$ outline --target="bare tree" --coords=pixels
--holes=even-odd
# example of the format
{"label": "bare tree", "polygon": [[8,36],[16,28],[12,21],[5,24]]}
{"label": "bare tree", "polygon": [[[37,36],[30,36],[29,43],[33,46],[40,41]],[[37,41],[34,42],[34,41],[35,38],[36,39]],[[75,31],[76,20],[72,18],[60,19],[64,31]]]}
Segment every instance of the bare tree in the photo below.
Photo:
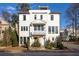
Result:
{"label": "bare tree", "polygon": [[30,5],[27,3],[21,3],[17,4],[17,11],[22,12],[28,12],[30,8]]}
{"label": "bare tree", "polygon": [[8,11],[4,10],[2,12],[2,16],[6,21],[10,22],[11,20],[11,15]]}
{"label": "bare tree", "polygon": [[71,4],[69,8],[66,10],[66,14],[68,19],[67,19],[69,23],[67,26],[70,27],[72,27],[73,31],[73,36],[77,36],[77,31],[79,24],[79,19],[78,21],[79,17],[78,19],[79,11],[79,4]]}

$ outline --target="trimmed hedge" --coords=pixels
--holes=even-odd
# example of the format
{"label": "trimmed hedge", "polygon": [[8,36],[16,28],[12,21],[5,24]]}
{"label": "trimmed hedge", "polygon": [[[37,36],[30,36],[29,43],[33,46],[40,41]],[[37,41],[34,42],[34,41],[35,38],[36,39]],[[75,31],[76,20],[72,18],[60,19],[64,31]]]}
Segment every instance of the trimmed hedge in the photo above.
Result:
{"label": "trimmed hedge", "polygon": [[54,42],[54,47],[59,49],[63,49],[64,47],[62,43],[62,38],[61,37],[57,37],[56,40],[55,44]]}

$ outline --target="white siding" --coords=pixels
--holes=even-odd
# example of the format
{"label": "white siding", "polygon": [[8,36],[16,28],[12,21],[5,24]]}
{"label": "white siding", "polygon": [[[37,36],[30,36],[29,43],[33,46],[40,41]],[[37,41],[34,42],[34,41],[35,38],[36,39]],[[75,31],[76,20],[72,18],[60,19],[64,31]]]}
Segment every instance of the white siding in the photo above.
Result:
{"label": "white siding", "polygon": [[[23,16],[24,14],[19,14],[19,37],[22,37],[20,36],[25,37],[29,37],[29,33],[35,32],[34,31],[34,28],[32,23],[34,20],[37,21],[38,20],[43,21],[45,22],[44,28],[46,28],[44,30],[46,34],[45,35],[45,40],[51,39],[49,40],[53,41],[52,40],[53,37],[55,42],[55,39],[58,35],[59,37],[60,31],[60,14],[49,14],[50,12],[50,10],[29,10],[30,14],[25,14],[26,15],[26,19],[27,20],[23,21]],[[58,33],[56,34],[48,34],[48,26],[58,26]],[[21,31],[21,26],[28,26],[28,31]],[[38,38],[40,39],[40,42],[43,46],[44,44],[44,39],[42,38]],[[34,39],[32,38],[30,38],[30,46],[34,41]],[[55,19],[51,20],[51,15],[55,16],[53,18]],[[41,19],[40,16],[41,15],[43,15],[43,18],[44,19],[40,20]],[[38,16],[36,18],[36,20],[34,19],[34,15]],[[31,23],[31,27],[30,25]],[[30,29],[30,32],[29,31]]]}

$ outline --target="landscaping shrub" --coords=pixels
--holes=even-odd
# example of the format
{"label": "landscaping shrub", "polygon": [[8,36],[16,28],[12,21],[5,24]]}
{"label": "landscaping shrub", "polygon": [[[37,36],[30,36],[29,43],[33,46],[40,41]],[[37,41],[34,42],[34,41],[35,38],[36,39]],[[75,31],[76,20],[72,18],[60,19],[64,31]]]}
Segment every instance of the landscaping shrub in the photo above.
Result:
{"label": "landscaping shrub", "polygon": [[11,36],[12,47],[14,47],[18,45],[17,37],[15,31],[12,31]]}
{"label": "landscaping shrub", "polygon": [[45,43],[45,48],[50,49],[52,49],[53,45],[52,41],[51,43],[50,40],[47,40]]}
{"label": "landscaping shrub", "polygon": [[69,41],[76,41],[77,40],[76,36],[71,36],[70,34],[69,39]]}
{"label": "landscaping shrub", "polygon": [[8,41],[1,40],[0,42],[0,46],[10,46],[12,44],[10,43],[12,42]]}
{"label": "landscaping shrub", "polygon": [[0,42],[0,46],[4,46],[4,41],[2,39]]}
{"label": "landscaping shrub", "polygon": [[57,37],[55,42],[54,43],[54,47],[59,49],[63,49],[64,47],[62,43],[62,38],[61,37]]}
{"label": "landscaping shrub", "polygon": [[27,42],[26,41],[23,47],[25,48],[29,48],[30,44],[29,46],[30,42],[28,39]]}
{"label": "landscaping shrub", "polygon": [[41,45],[38,39],[37,38],[31,46],[34,47],[40,47]]}

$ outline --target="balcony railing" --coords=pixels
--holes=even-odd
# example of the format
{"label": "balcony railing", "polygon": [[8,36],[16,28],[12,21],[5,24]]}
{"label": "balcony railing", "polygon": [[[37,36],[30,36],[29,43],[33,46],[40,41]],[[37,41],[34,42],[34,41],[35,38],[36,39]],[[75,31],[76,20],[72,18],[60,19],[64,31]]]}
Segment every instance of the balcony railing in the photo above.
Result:
{"label": "balcony railing", "polygon": [[36,31],[32,32],[32,35],[45,35],[46,34],[45,31]]}

